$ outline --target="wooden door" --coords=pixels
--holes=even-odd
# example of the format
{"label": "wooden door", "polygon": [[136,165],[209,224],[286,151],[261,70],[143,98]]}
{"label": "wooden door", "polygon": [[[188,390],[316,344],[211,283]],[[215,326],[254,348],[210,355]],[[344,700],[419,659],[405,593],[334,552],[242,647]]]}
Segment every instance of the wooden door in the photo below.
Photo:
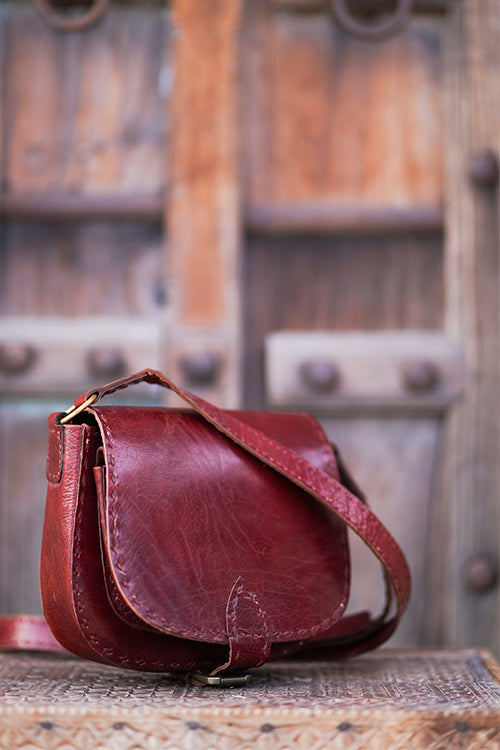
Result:
{"label": "wooden door", "polygon": [[[417,2],[408,26],[394,37],[376,43],[357,39],[338,25],[327,3],[309,0],[253,0],[112,2],[100,20],[83,30],[65,33],[51,27],[28,0],[9,0],[1,14],[2,72],[1,401],[0,608],[4,611],[36,610],[38,539],[44,499],[44,419],[50,408],[63,409],[83,388],[144,366],[162,367],[181,382],[223,405],[283,409],[306,408],[320,417],[380,515],[407,550],[414,576],[415,596],[395,643],[485,644],[499,652],[496,575],[498,544],[497,478],[498,424],[494,395],[498,379],[496,154],[498,147],[498,0]],[[354,606],[377,605],[380,586],[373,562],[357,549]],[[161,395],[146,389],[136,398],[161,399]],[[74,12],[73,3],[60,3],[58,13]]]}

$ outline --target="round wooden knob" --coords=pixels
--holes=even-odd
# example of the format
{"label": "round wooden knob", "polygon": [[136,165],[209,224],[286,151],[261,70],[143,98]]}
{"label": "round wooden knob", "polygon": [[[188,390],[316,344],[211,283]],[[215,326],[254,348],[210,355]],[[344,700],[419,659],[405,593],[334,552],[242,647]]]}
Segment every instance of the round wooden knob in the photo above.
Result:
{"label": "round wooden knob", "polygon": [[186,381],[193,383],[205,384],[214,383],[220,366],[220,359],[213,351],[200,351],[183,357],[180,361],[180,367]]}
{"label": "round wooden knob", "polygon": [[425,360],[414,360],[403,363],[402,372],[402,377],[405,388],[410,391],[415,392],[427,392],[433,390],[438,384],[440,377],[438,368],[435,363]]}
{"label": "round wooden knob", "polygon": [[0,369],[4,374],[15,375],[25,373],[31,368],[35,361],[36,357],[36,350],[31,346],[25,344],[15,343],[5,343],[0,346]]}
{"label": "round wooden knob", "polygon": [[493,555],[487,554],[478,554],[470,557],[465,563],[462,577],[465,588],[470,591],[476,593],[483,593],[492,590],[496,585],[498,581],[498,564],[496,559]]}
{"label": "round wooden knob", "polygon": [[126,361],[122,352],[117,348],[96,348],[89,351],[87,358],[88,369],[93,376],[103,378],[117,377],[123,374],[126,369]]}
{"label": "round wooden knob", "polygon": [[468,171],[471,180],[476,186],[492,189],[498,184],[499,174],[499,167],[497,154],[493,150],[484,148],[476,151],[471,154],[469,158]]}
{"label": "round wooden knob", "polygon": [[336,364],[331,360],[318,358],[305,361],[300,366],[299,370],[301,378],[308,388],[318,392],[327,392],[335,390],[338,386],[340,382],[340,371]]}

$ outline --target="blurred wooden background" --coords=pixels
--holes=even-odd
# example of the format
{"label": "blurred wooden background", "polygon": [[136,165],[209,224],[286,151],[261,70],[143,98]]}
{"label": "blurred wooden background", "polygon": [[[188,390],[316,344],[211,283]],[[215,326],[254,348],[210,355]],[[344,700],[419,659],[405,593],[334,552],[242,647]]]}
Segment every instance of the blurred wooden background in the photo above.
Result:
{"label": "blurred wooden background", "polygon": [[[500,655],[498,556],[500,536],[499,344],[498,163],[500,108],[500,0],[417,0],[408,26],[393,38],[375,42],[358,39],[340,27],[328,3],[309,0],[182,0],[112,1],[99,20],[84,30],[60,31],[32,0],[4,0],[0,7],[1,194],[0,285],[0,612],[38,611],[38,553],[45,490],[44,467],[46,414],[67,407],[83,389],[144,367],[156,367],[223,406],[309,410],[319,416],[378,512],[407,551],[416,583],[412,605],[395,639],[399,644],[486,645]],[[380,590],[377,567],[356,547],[356,587],[352,606],[377,605]],[[53,0],[52,14],[73,19],[73,0]],[[161,399],[155,391],[139,391],[142,400]]]}

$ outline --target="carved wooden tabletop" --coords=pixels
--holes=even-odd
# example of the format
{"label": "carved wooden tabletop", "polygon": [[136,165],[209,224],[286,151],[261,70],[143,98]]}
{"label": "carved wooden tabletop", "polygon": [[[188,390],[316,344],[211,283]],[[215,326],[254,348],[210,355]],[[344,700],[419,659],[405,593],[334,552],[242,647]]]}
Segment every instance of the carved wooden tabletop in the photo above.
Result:
{"label": "carved wooden tabletop", "polygon": [[500,748],[500,668],[488,652],[472,649],[452,651],[418,650],[384,650],[346,662],[297,664],[279,663],[257,670],[250,685],[240,688],[195,688],[161,675],[125,671],[67,657],[24,653],[0,654],[0,748],[116,749],[211,748],[232,750],[259,748],[316,750],[334,748],[395,750],[467,748]]}

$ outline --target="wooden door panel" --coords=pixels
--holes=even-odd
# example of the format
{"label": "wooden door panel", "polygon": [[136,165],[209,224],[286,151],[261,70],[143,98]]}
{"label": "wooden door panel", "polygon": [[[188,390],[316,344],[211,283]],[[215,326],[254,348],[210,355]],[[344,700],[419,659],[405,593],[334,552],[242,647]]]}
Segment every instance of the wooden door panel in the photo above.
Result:
{"label": "wooden door panel", "polygon": [[170,76],[168,34],[169,15],[162,2],[122,4],[113,2],[101,22],[84,33],[60,33],[51,29],[38,15],[32,2],[10,2],[2,3],[3,79],[2,124],[3,128],[2,167],[3,191],[30,193],[46,191],[109,192],[156,192],[165,186],[168,171],[165,155],[165,139]]}
{"label": "wooden door panel", "polygon": [[30,223],[11,222],[3,228],[0,261],[0,313],[4,317],[25,315],[75,317],[83,315],[120,315],[153,316],[162,310],[165,300],[165,282],[163,274],[162,234],[160,228],[137,225],[129,222],[60,224],[36,222]]}
{"label": "wooden door panel", "polygon": [[299,204],[312,201],[369,203],[379,205],[440,204],[443,193],[443,157],[441,61],[442,19],[416,18],[404,34],[382,44],[368,44],[354,39],[340,30],[329,12],[302,13],[273,10],[268,0],[254,0],[247,3],[242,28],[242,129],[245,202],[251,210],[270,204]]}
{"label": "wooden door panel", "polygon": [[[323,417],[322,421],[328,435],[341,449],[342,455],[368,499],[369,504],[394,535],[404,550],[412,571],[413,589],[410,606],[390,645],[415,645],[420,642],[425,621],[427,607],[432,606],[426,587],[430,549],[428,529],[433,520],[433,507],[436,489],[436,461],[442,441],[442,423],[440,419],[424,417],[410,419],[395,416],[387,418],[361,417],[355,418]],[[355,539],[350,538],[353,561],[353,586],[349,609],[355,611],[365,608],[378,612],[384,599],[384,587],[379,565],[373,555]]]}
{"label": "wooden door panel", "polygon": [[[130,224],[93,223],[63,224],[10,222],[2,233],[3,245],[0,260],[0,389],[6,393],[43,394],[49,392],[73,395],[99,382],[145,366],[161,366],[165,301],[165,281],[162,271],[162,236],[159,228]],[[16,367],[15,360],[23,357],[23,350],[29,359],[25,366]]]}
{"label": "wooden door panel", "polygon": [[275,330],[345,330],[439,329],[442,324],[443,289],[442,242],[440,234],[428,233],[423,237],[399,233],[392,236],[292,236],[276,237],[252,234],[248,236],[245,254],[245,311],[246,361],[244,366],[246,402],[254,408],[261,408],[266,401],[263,379],[264,368],[263,355],[266,336]]}
{"label": "wooden door panel", "polygon": [[0,613],[38,612],[41,608],[39,589],[39,559],[46,489],[45,462],[47,447],[47,415],[58,408],[57,402],[46,400],[38,403],[2,398],[0,402],[0,546]]}
{"label": "wooden door panel", "polygon": [[401,330],[397,331],[363,331],[347,332],[309,331],[305,332],[285,331],[268,334],[265,344],[265,377],[268,402],[271,406],[290,408],[306,407],[328,414],[348,413],[356,417],[367,412],[388,415],[420,416],[443,413],[462,395],[464,363],[461,350],[455,343],[436,331]]}

